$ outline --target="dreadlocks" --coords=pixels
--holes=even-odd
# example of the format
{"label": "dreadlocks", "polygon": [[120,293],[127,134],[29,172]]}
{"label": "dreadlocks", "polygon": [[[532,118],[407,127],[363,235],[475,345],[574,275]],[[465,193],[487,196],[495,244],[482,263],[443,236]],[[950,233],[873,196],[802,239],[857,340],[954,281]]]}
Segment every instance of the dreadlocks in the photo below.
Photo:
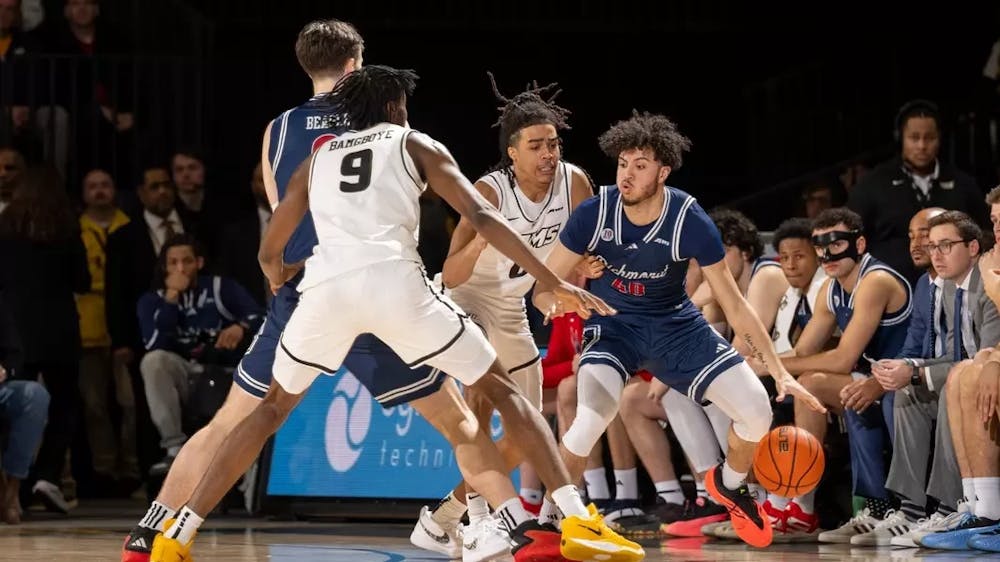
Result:
{"label": "dreadlocks", "polygon": [[679,132],[675,123],[665,116],[633,110],[632,118],[617,123],[599,137],[598,141],[602,151],[612,158],[617,159],[622,152],[634,149],[650,149],[659,161],[675,170],[682,166],[682,154],[690,149],[691,141]]}
{"label": "dreadlocks", "polygon": [[365,129],[389,120],[387,105],[413,93],[418,77],[412,70],[400,69],[379,65],[371,65],[350,73],[341,79],[325,99],[335,110],[345,116],[350,127],[356,130]]}
{"label": "dreadlocks", "polygon": [[501,158],[494,170],[504,169],[512,164],[506,148],[516,145],[521,130],[530,126],[542,124],[551,124],[558,130],[571,129],[567,121],[570,111],[555,104],[555,100],[562,90],[556,89],[557,83],[541,86],[536,81],[528,85],[524,91],[508,99],[499,92],[493,73],[487,72],[495,96],[501,104],[497,109],[501,114],[492,127],[499,127],[499,146]]}

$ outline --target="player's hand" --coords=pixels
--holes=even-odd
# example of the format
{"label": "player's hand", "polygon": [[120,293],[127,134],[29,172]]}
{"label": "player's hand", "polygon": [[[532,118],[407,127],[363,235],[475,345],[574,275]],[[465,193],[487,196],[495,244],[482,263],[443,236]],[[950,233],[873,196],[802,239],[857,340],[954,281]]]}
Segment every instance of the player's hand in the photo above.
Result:
{"label": "player's hand", "polygon": [[870,378],[867,378],[854,381],[843,388],[840,393],[842,404],[844,408],[853,410],[860,415],[876,400],[880,398],[884,395],[885,391],[876,379]]}
{"label": "player's hand", "polygon": [[167,274],[164,280],[164,285],[167,290],[175,291],[179,293],[185,291],[190,284],[190,278],[181,272],[175,271]]}
{"label": "player's hand", "polygon": [[570,312],[574,312],[584,319],[588,319],[593,312],[603,316],[615,315],[617,311],[600,298],[583,289],[562,280],[559,285],[553,288],[552,292],[557,302],[555,306],[556,310],[560,315]]}
{"label": "player's hand", "polygon": [[792,395],[795,400],[799,400],[803,402],[811,409],[819,413],[826,413],[827,409],[818,399],[807,390],[791,375],[786,372],[784,375],[774,377],[777,393],[776,401],[779,402],[783,401],[787,395]]}
{"label": "player's hand", "polygon": [[233,324],[220,332],[215,343],[215,348],[230,350],[235,349],[243,339],[245,332],[244,328],[239,324]]}
{"label": "player's hand", "polygon": [[989,422],[993,416],[997,414],[998,390],[1000,387],[1000,372],[994,369],[983,369],[977,394],[977,408],[981,416],[981,420],[984,424]]}
{"label": "player's hand", "polygon": [[282,286],[301,272],[304,267],[304,262],[301,261],[293,264],[282,264],[280,271],[275,274],[273,278],[268,275],[268,281],[272,294],[276,295]]}
{"label": "player's hand", "polygon": [[658,379],[654,378],[650,381],[647,393],[647,398],[658,403],[662,400],[663,396],[669,391],[669,386]]}
{"label": "player's hand", "polygon": [[875,378],[885,391],[891,391],[898,390],[904,388],[910,384],[910,380],[913,374],[913,367],[901,360],[895,359],[889,359],[887,360],[881,360],[872,364],[872,372]]}
{"label": "player's hand", "polygon": [[588,255],[576,266],[576,271],[586,279],[596,279],[602,276],[605,268],[604,263],[595,256]]}

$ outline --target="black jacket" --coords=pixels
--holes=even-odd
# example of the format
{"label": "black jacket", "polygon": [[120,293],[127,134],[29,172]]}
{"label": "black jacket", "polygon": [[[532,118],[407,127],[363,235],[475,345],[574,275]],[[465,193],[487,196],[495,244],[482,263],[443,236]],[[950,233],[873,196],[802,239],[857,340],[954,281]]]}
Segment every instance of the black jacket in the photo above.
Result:
{"label": "black jacket", "polygon": [[868,252],[888,264],[914,284],[923,272],[915,268],[910,257],[908,231],[910,219],[922,208],[935,207],[966,212],[982,227],[989,229],[989,210],[985,204],[984,195],[972,177],[944,162],[940,162],[939,177],[932,182],[928,202],[918,201],[912,179],[904,170],[901,158],[897,157],[880,165],[863,177],[850,193],[848,207],[860,215],[864,224]]}

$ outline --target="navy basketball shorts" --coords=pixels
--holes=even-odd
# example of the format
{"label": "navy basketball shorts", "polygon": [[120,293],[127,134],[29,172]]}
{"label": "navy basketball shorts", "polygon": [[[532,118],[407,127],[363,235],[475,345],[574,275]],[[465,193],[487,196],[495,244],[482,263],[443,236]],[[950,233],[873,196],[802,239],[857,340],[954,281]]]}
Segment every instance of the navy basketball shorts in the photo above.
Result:
{"label": "navy basketball shorts", "polygon": [[[373,336],[366,334],[358,337],[343,362],[343,367],[350,371],[382,406],[387,408],[433,394],[439,389],[447,376],[439,370],[426,366],[411,368],[385,344]],[[296,289],[299,279],[297,278],[284,285],[272,299],[268,309],[266,318],[234,373],[234,382],[250,395],[262,399],[271,385],[275,353],[285,326],[299,302],[299,293]]]}
{"label": "navy basketball shorts", "polygon": [[658,379],[698,403],[705,403],[704,394],[709,385],[722,373],[743,360],[736,350],[711,327],[700,315],[677,318],[666,316],[619,315],[605,317],[594,316],[587,321],[584,330],[581,364],[600,364],[612,367],[626,380],[638,370],[645,369]]}

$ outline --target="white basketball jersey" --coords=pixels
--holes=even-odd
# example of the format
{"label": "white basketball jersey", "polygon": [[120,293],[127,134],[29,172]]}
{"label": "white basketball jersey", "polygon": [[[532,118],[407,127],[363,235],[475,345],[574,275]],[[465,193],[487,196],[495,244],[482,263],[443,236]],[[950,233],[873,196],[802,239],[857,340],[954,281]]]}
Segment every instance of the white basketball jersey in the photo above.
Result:
{"label": "white basketball jersey", "polygon": [[[793,346],[789,337],[793,331],[796,318],[796,306],[799,301],[801,294],[800,290],[789,286],[782,298],[772,331],[775,349],[779,353],[791,350]],[[806,300],[811,310],[815,310],[815,305],[820,289],[828,276],[820,266],[816,271],[806,293]]]}
{"label": "white basketball jersey", "polygon": [[[496,192],[499,203],[498,210],[507,220],[512,229],[520,234],[538,259],[545,261],[566,224],[570,214],[572,171],[579,168],[561,161],[556,167],[556,172],[547,195],[537,203],[528,199],[517,185],[512,173],[502,170],[485,175],[478,181],[489,185]],[[534,279],[511,260],[491,246],[487,246],[478,258],[470,279],[453,291],[460,292],[471,290],[493,297],[521,299],[534,283]]]}
{"label": "white basketball jersey", "polygon": [[413,130],[392,124],[385,123],[360,131],[352,131],[326,142],[316,151],[312,161],[309,179],[309,203],[318,241],[312,256],[306,261],[305,274],[299,290],[306,289],[332,277],[379,262],[399,260],[421,261],[417,251],[417,234],[419,222],[419,198],[425,187],[406,148],[406,139]]}

